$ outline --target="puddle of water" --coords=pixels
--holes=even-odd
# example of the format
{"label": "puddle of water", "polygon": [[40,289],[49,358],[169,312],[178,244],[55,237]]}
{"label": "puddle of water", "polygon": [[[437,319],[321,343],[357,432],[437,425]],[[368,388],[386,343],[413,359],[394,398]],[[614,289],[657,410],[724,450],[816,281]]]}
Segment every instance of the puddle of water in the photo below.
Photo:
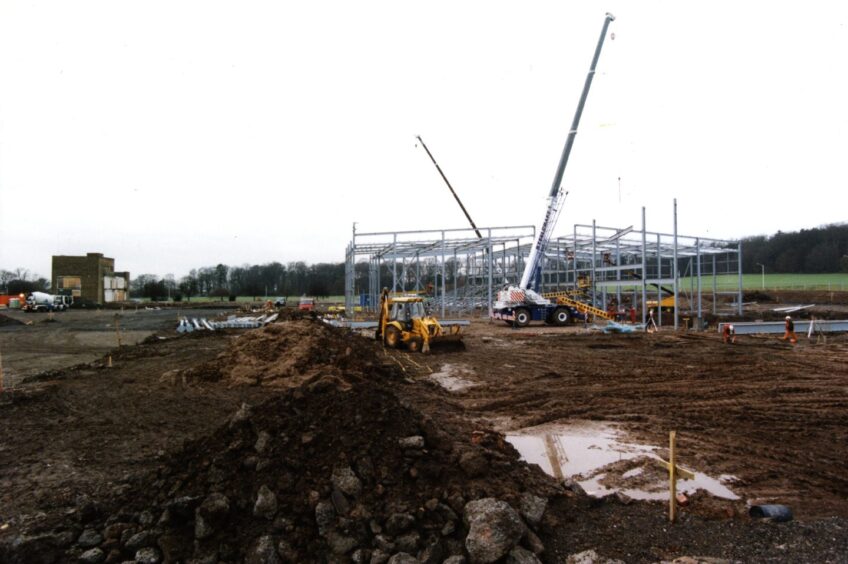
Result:
{"label": "puddle of water", "polygon": [[429,378],[437,383],[449,391],[456,392],[478,385],[477,383],[462,376],[474,375],[474,370],[465,365],[460,365],[447,363],[442,365],[441,370],[430,375]]}
{"label": "puddle of water", "polygon": [[[525,461],[537,464],[547,473],[559,479],[574,478],[590,496],[602,497],[620,491],[631,498],[645,500],[663,500],[668,498],[667,472],[654,461],[661,458],[655,453],[656,447],[623,441],[619,432],[609,425],[589,422],[575,425],[561,426],[549,426],[525,429],[514,434],[508,434],[506,438],[519,452]],[[735,477],[724,475],[717,479],[695,471],[695,480],[678,480],[678,491],[690,494],[701,488],[716,497],[734,500],[739,498],[723,482],[732,483]]]}

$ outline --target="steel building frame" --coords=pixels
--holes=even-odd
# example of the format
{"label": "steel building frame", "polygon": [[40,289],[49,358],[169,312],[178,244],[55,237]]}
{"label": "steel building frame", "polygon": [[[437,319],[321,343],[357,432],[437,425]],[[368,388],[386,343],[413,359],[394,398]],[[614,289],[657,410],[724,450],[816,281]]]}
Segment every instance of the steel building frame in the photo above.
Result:
{"label": "steel building frame", "polygon": [[[664,289],[674,297],[673,318],[674,327],[678,329],[681,318],[691,318],[693,327],[703,328],[704,293],[709,293],[712,315],[728,313],[742,314],[741,242],[676,234],[676,201],[674,233],[649,232],[645,228],[645,212],[642,208],[642,229],[598,226],[596,222],[574,225],[570,234],[553,239],[547,250],[540,292],[583,292],[583,300],[605,310],[613,300],[618,307],[626,303],[640,311],[643,323],[650,309],[662,303]],[[349,318],[358,310],[374,311],[383,286],[395,293],[427,293],[430,304],[444,317],[448,314],[490,316],[497,292],[504,284],[519,281],[536,232],[533,226],[481,227],[479,238],[472,228],[357,233],[354,225],[353,237],[346,249],[345,274],[345,306]],[[731,275],[735,283],[732,288],[718,284],[718,277]],[[729,298],[731,310],[718,303]],[[663,316],[658,314],[657,321],[662,324]]]}

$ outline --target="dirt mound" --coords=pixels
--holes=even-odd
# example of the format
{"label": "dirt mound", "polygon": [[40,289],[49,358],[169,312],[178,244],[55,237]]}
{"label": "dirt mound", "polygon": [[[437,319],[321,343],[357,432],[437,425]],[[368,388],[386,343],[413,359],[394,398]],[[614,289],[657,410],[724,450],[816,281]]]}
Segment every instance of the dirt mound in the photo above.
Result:
{"label": "dirt mound", "polygon": [[21,325],[25,325],[25,323],[21,321],[5,315],[0,314],[0,326]]}
{"label": "dirt mound", "polygon": [[[77,541],[56,557],[73,561],[95,547],[112,562],[132,557],[145,547],[168,561],[218,561],[277,562],[276,554],[291,562],[347,561],[368,562],[371,557],[406,552],[425,562],[440,562],[452,555],[467,555],[464,542],[470,529],[462,517],[468,501],[491,497],[508,503],[530,525],[538,525],[548,496],[559,491],[541,471],[519,463],[517,454],[508,443],[495,439],[471,441],[471,431],[461,438],[405,404],[377,382],[363,382],[346,390],[322,380],[310,387],[288,390],[257,407],[244,406],[212,435],[190,443],[167,459],[157,472],[126,489],[133,494],[94,506],[81,503],[77,516],[85,525],[72,522],[52,534],[50,542],[63,536]],[[19,543],[15,553],[5,555],[13,561],[28,557],[27,543]],[[539,548],[536,534],[525,533],[522,541],[527,548]],[[49,541],[36,545],[43,555]]]}
{"label": "dirt mound", "polygon": [[189,370],[186,374],[188,379],[219,380],[232,384],[247,384],[286,388],[307,384],[319,378],[355,379],[381,365],[379,358],[382,350],[375,343],[312,320],[303,319],[276,323],[244,334],[234,339],[230,346],[214,360]]}

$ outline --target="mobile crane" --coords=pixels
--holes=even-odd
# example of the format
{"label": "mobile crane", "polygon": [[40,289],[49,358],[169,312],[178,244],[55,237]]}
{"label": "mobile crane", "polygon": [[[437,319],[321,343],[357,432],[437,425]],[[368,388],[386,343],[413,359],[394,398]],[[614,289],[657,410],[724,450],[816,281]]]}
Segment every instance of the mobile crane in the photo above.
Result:
{"label": "mobile crane", "polygon": [[492,317],[523,328],[534,320],[559,325],[563,325],[574,319],[583,319],[587,314],[570,305],[549,300],[538,293],[541,283],[541,274],[547,248],[566,195],[561,184],[563,175],[575,138],[581,117],[609,25],[615,18],[612,14],[606,13],[602,29],[560,160],[558,164],[549,194],[545,216],[530,251],[521,280],[518,286],[511,285],[498,292],[498,298],[494,304]]}

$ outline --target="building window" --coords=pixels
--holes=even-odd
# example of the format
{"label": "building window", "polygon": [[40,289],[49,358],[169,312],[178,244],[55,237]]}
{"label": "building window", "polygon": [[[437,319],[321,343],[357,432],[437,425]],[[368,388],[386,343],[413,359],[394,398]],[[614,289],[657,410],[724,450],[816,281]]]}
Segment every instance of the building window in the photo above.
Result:
{"label": "building window", "polygon": [[57,279],[58,293],[62,295],[70,295],[76,298],[80,297],[81,293],[81,276],[58,276]]}

